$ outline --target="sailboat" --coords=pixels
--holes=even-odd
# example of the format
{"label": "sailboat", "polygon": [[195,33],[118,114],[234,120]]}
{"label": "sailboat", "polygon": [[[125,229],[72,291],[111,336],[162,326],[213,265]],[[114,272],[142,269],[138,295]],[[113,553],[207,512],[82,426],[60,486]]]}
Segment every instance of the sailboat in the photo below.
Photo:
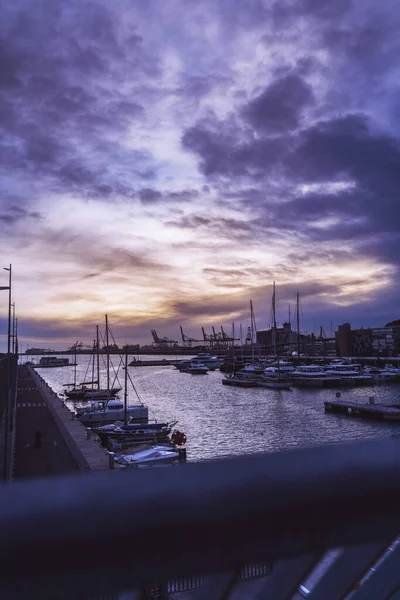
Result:
{"label": "sailboat", "polygon": [[[125,381],[124,402],[109,396],[104,398],[92,400],[90,408],[77,408],[76,412],[77,416],[81,423],[87,426],[108,425],[123,420],[122,427],[127,427],[130,425],[144,424],[148,425],[148,407],[141,403],[136,405],[128,405],[128,391],[127,387],[128,377],[128,351],[126,348],[125,361]],[[132,385],[138,397],[138,395],[131,379]],[[107,436],[110,434],[107,428]],[[107,381],[109,387],[109,377]],[[108,387],[108,390],[113,389]]]}
{"label": "sailboat", "polygon": [[[224,379],[221,380],[223,385],[239,387],[257,387],[257,381],[254,377],[255,373],[255,366],[250,365],[236,372],[235,338],[235,326],[233,322],[232,327],[232,356],[233,364],[232,372],[225,375]],[[262,367],[258,367],[260,375],[262,372]]]}
{"label": "sailboat", "polygon": [[264,374],[258,381],[258,387],[265,387],[271,389],[290,389],[291,382],[293,381],[283,375],[280,368],[280,361],[277,340],[276,308],[276,298],[275,281],[273,285],[272,307],[273,311],[273,336],[274,354],[277,359],[277,369],[273,371],[269,369],[267,375],[264,370]]}
{"label": "sailboat", "polygon": [[[92,360],[92,382],[83,382],[76,386],[76,367],[75,370],[75,378],[73,388],[65,392],[65,395],[72,400],[105,400],[114,398],[121,389],[120,387],[110,386],[110,368],[109,345],[109,336],[108,315],[105,316],[106,324],[106,347],[107,369],[107,388],[100,388],[100,366],[99,329],[96,325],[96,341],[94,342]],[[97,361],[97,380],[94,380],[94,361],[96,355]]]}

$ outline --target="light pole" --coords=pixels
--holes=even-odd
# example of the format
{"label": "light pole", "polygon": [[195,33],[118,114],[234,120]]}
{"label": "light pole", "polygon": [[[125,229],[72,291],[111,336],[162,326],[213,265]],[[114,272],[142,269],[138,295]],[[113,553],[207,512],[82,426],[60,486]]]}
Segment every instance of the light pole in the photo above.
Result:
{"label": "light pole", "polygon": [[9,271],[9,286],[0,286],[0,290],[9,290],[8,313],[8,330],[7,353],[7,380],[8,378],[7,387],[8,387],[5,402],[4,436],[4,461],[3,466],[4,470],[3,477],[4,481],[8,481],[8,462],[9,450],[8,446],[9,442],[10,409],[11,399],[11,387],[12,383],[11,379],[12,375],[11,367],[10,363],[11,359],[10,353],[11,337],[11,296],[12,274],[12,266],[10,263],[9,268],[4,268],[4,270]]}
{"label": "light pole", "polygon": [[12,340],[12,354],[16,353],[15,352],[15,302],[13,302],[11,306],[12,306],[12,336],[11,334]]}
{"label": "light pole", "polygon": [[7,349],[7,353],[10,354],[11,330],[11,300],[12,278],[12,266],[10,263],[9,268],[4,268],[4,270],[9,271],[9,286],[1,287],[0,290],[4,290],[8,289],[9,293],[8,314],[8,336]]}

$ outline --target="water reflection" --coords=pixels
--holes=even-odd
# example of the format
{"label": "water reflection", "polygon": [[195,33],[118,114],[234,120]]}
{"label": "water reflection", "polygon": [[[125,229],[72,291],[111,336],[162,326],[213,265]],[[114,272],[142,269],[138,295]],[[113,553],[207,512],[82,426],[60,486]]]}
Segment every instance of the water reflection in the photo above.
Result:
{"label": "water reflection", "polygon": [[[151,418],[158,420],[179,420],[179,429],[186,433],[188,440],[188,452],[191,460],[249,453],[278,451],[284,449],[344,441],[375,438],[400,433],[400,426],[393,423],[384,423],[354,419],[339,415],[325,414],[322,402],[335,398],[336,390],[296,389],[292,391],[277,391],[264,388],[235,388],[223,386],[221,382],[223,374],[217,371],[198,376],[181,373],[172,367],[130,367],[129,372],[141,400],[148,405]],[[342,398],[362,402],[367,401],[369,396],[374,395],[377,402],[388,402],[400,396],[400,384],[391,384],[341,390]],[[63,384],[73,381],[73,367],[69,368],[41,369],[40,373],[56,392],[64,392]],[[83,381],[88,367],[89,356],[78,356],[77,381]],[[137,404],[137,396],[129,385],[128,403]],[[101,366],[101,376],[105,382],[105,365]],[[119,382],[123,384],[123,370],[118,372]],[[117,358],[113,363],[117,366],[119,362]],[[68,405],[73,408],[73,402]]]}

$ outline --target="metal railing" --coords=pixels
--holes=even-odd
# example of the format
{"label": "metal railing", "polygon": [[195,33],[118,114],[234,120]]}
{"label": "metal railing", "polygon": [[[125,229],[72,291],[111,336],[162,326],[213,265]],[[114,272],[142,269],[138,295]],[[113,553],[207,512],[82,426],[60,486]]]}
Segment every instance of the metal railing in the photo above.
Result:
{"label": "metal railing", "polygon": [[[0,498],[0,587],[3,598],[101,598],[127,590],[151,590],[154,582],[164,582],[164,596],[168,582],[183,576],[205,576],[201,589],[204,598],[226,598],[245,574],[245,565],[267,565],[274,562],[274,568],[258,574],[264,578],[268,598],[291,598],[329,548],[344,548],[335,563],[338,570],[334,577],[324,576],[319,583],[329,591],[323,596],[312,594],[311,598],[341,598],[346,596],[332,594],[339,586],[348,593],[383,553],[400,530],[400,440],[392,438],[380,441],[320,447],[269,455],[257,455],[170,468],[106,473],[14,483],[3,488]],[[385,574],[385,595],[366,596],[365,592],[373,575],[360,590],[359,598],[387,599],[394,585],[400,585],[397,550],[378,570]]]}
{"label": "metal railing", "polygon": [[12,472],[13,452],[15,429],[16,396],[17,392],[17,356],[14,354],[6,354],[0,360],[0,480],[2,481],[11,479]]}

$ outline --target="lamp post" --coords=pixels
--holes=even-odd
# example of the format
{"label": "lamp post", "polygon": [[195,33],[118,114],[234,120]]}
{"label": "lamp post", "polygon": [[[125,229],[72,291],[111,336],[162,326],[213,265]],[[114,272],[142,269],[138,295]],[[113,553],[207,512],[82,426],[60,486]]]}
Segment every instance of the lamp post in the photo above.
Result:
{"label": "lamp post", "polygon": [[8,307],[8,327],[7,350],[7,394],[5,400],[5,410],[4,433],[4,461],[3,466],[4,470],[3,477],[4,481],[8,481],[8,460],[9,450],[8,446],[9,442],[10,410],[11,399],[10,397],[12,380],[11,382],[12,372],[10,366],[10,362],[11,358],[10,354],[11,338],[11,300],[12,278],[12,266],[10,263],[9,267],[3,269],[9,272],[9,286],[0,286],[0,290],[8,290],[9,294]]}
{"label": "lamp post", "polygon": [[4,268],[4,270],[9,271],[9,286],[4,286],[0,288],[1,290],[5,290],[8,289],[9,293],[8,314],[8,336],[7,349],[7,353],[10,354],[11,336],[11,300],[12,278],[12,265],[10,264],[8,268]]}

